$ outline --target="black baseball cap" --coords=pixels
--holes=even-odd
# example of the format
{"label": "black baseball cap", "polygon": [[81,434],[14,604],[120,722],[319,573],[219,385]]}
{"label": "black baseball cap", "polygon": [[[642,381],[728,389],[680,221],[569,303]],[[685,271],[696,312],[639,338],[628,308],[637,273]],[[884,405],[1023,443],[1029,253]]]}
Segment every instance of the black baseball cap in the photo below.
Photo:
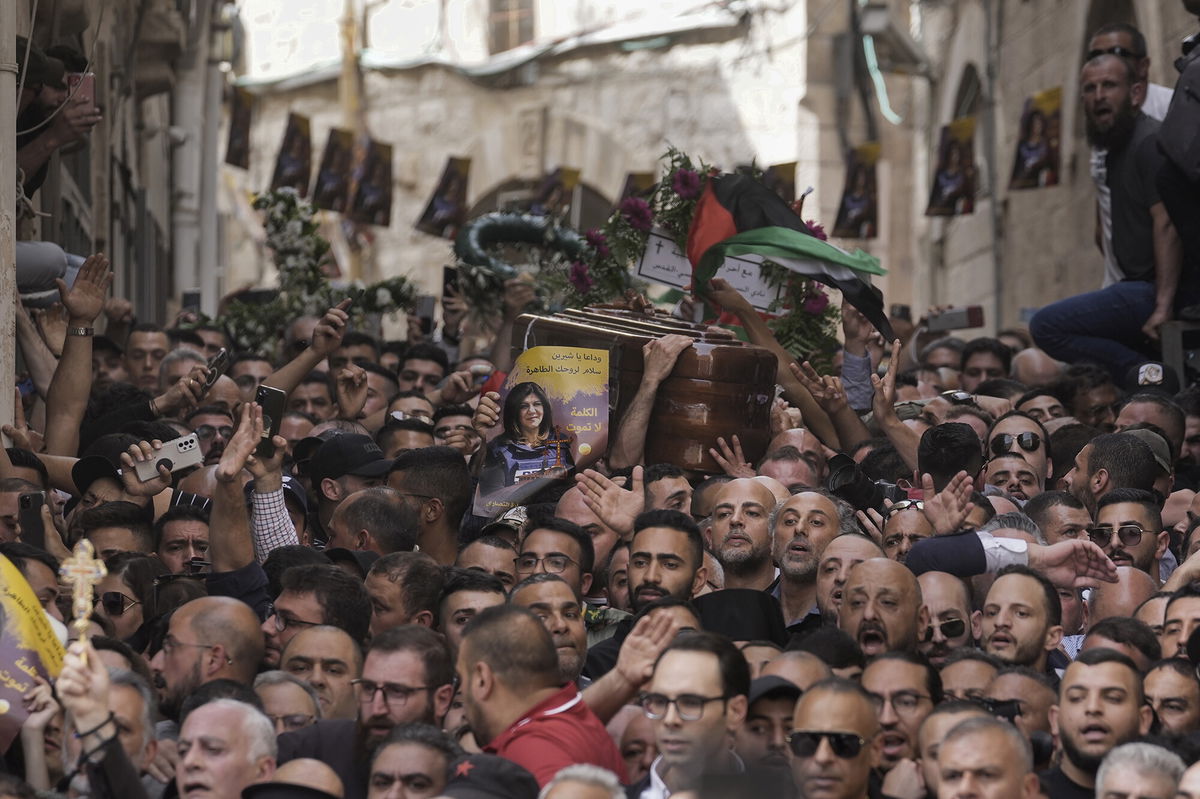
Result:
{"label": "black baseball cap", "polygon": [[1147,392],[1160,394],[1171,397],[1178,393],[1180,389],[1179,380],[1173,369],[1158,361],[1146,361],[1131,367],[1126,373],[1123,387],[1128,395]]}
{"label": "black baseball cap", "polygon": [[802,692],[800,688],[790,681],[777,675],[765,675],[752,680],[748,698],[748,705],[752,705],[760,699],[769,696],[779,696],[795,700],[799,699]]}
{"label": "black baseball cap", "polygon": [[370,478],[385,476],[390,469],[392,460],[387,458],[377,444],[367,435],[347,433],[332,438],[325,442],[312,453],[307,470],[314,486],[319,485],[324,478],[337,479],[347,475]]}
{"label": "black baseball cap", "polygon": [[529,771],[512,761],[491,754],[472,754],[459,759],[450,770],[452,775],[440,795],[454,799],[536,799],[539,793],[538,783]]}

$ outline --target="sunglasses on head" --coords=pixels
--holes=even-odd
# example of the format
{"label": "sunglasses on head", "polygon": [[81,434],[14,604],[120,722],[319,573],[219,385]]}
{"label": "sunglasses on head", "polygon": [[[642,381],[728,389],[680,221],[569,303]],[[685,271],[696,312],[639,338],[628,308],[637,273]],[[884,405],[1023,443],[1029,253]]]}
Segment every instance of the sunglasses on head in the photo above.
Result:
{"label": "sunglasses on head", "polygon": [[991,441],[990,447],[994,455],[1003,455],[1012,451],[1014,443],[1026,452],[1036,452],[1040,447],[1042,442],[1039,433],[1027,432],[1014,435],[1008,433],[996,435]]}
{"label": "sunglasses on head", "polygon": [[[1138,545],[1146,531],[1138,525],[1121,525],[1116,531],[1119,540],[1124,547],[1133,547]],[[1114,532],[1113,528],[1109,526],[1100,526],[1087,529],[1091,541],[1101,548],[1106,547],[1112,539]]]}
{"label": "sunglasses on head", "polygon": [[822,739],[828,740],[831,749],[834,755],[842,759],[850,759],[858,756],[866,742],[863,738],[853,733],[820,731],[792,731],[788,737],[788,743],[791,750],[796,757],[805,758],[812,757],[817,752]]}
{"label": "sunglasses on head", "polygon": [[1127,48],[1120,46],[1115,46],[1107,48],[1100,48],[1089,50],[1087,56],[1087,60],[1091,60],[1104,55],[1113,55],[1124,58],[1131,58],[1139,60],[1146,57],[1144,53],[1139,54]]}
{"label": "sunglasses on head", "polygon": [[896,513],[906,510],[914,508],[919,511],[923,511],[924,507],[923,500],[906,499],[894,503],[888,507],[885,513],[885,520]]}
{"label": "sunglasses on head", "polygon": [[129,608],[142,603],[116,591],[102,592],[98,597],[98,601],[108,616],[113,617],[122,616]]}
{"label": "sunglasses on head", "polygon": [[923,642],[928,642],[933,639],[935,626],[940,630],[943,636],[947,639],[952,639],[964,634],[966,630],[966,622],[962,619],[952,619],[928,626],[924,633]]}
{"label": "sunglasses on head", "polygon": [[955,405],[975,405],[975,400],[971,393],[961,390],[952,389],[942,392],[939,396],[944,399]]}

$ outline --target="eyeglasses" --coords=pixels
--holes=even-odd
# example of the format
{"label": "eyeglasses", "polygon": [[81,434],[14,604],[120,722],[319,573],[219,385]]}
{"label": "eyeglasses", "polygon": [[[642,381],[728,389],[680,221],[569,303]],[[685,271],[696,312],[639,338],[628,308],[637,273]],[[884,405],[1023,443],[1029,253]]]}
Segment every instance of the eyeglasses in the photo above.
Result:
{"label": "eyeglasses", "polygon": [[935,626],[940,630],[943,636],[947,639],[952,639],[964,634],[966,629],[966,622],[962,619],[951,619],[935,625],[931,625],[926,628],[922,642],[928,642],[933,639]]}
{"label": "eyeglasses", "polygon": [[284,715],[266,715],[276,729],[290,732],[298,730],[315,723],[315,716],[308,714],[286,714]]}
{"label": "eyeglasses", "polygon": [[228,440],[233,436],[235,431],[232,426],[225,426],[217,427],[205,424],[199,426],[193,431],[201,441],[208,441],[214,438],[218,433],[223,439]]}
{"label": "eyeglasses", "polygon": [[162,645],[162,650],[165,655],[171,655],[172,651],[180,647],[190,647],[206,649],[212,649],[216,646],[203,644],[182,642],[175,639],[172,635],[168,634],[163,640]]}
{"label": "eyeglasses", "polygon": [[834,755],[841,759],[851,759],[858,756],[866,743],[865,739],[853,733],[821,731],[793,731],[788,735],[787,742],[792,752],[796,757],[803,758],[811,757],[816,754],[822,740],[827,740]]}
{"label": "eyeglasses", "polygon": [[1127,48],[1120,46],[1113,46],[1105,49],[1096,48],[1088,51],[1086,60],[1089,61],[1104,55],[1113,55],[1124,58],[1131,58],[1139,60],[1146,57],[1144,53],[1139,54]]}
{"label": "eyeglasses", "polygon": [[96,601],[100,604],[106,614],[111,617],[117,617],[121,616],[133,606],[141,604],[141,602],[116,591],[111,591],[100,594]]}
{"label": "eyeglasses", "polygon": [[[1120,526],[1116,532],[1119,540],[1124,547],[1131,547],[1138,545],[1146,531],[1141,526],[1129,524]],[[1087,529],[1090,540],[1101,548],[1106,547],[1112,539],[1114,531],[1111,526],[1100,526]]]}
{"label": "eyeglasses", "polygon": [[273,604],[267,606],[267,619],[274,618],[276,631],[282,632],[289,628],[295,628],[299,629],[317,626],[322,622],[314,622],[296,619],[290,616],[284,616],[276,610]]}
{"label": "eyeglasses", "polygon": [[671,705],[675,706],[679,719],[686,721],[697,721],[703,716],[704,708],[707,703],[727,700],[727,696],[706,697],[693,694],[682,694],[674,698],[670,698],[660,693],[650,693],[642,695],[640,701],[643,711],[647,718],[654,720],[659,720],[665,717]]}
{"label": "eyeglasses", "polygon": [[975,401],[972,394],[965,391],[952,389],[942,392],[939,396],[944,399],[955,405],[974,405]]}
{"label": "eyeglasses", "polygon": [[924,503],[922,500],[915,500],[908,499],[893,503],[886,511],[884,518],[890,518],[891,515],[910,509],[915,508],[916,510],[923,511]]}
{"label": "eyeglasses", "polygon": [[382,691],[385,703],[389,705],[405,705],[413,695],[420,692],[433,690],[432,686],[407,686],[396,683],[377,683],[373,681],[359,678],[351,681],[360,691],[359,700],[361,704],[369,704],[373,702],[377,693]]}
{"label": "eyeglasses", "polygon": [[562,573],[570,565],[577,562],[565,555],[555,553],[540,557],[528,552],[514,559],[518,573],[524,573],[533,572],[537,567],[539,563],[544,563],[545,570],[550,573]]}
{"label": "eyeglasses", "polygon": [[997,435],[991,440],[990,447],[993,454],[998,456],[1006,454],[1012,451],[1014,441],[1024,452],[1035,452],[1041,447],[1041,437],[1037,433],[1027,432],[1015,435],[1006,433]]}
{"label": "eyeglasses", "polygon": [[890,703],[896,714],[902,716],[909,715],[917,711],[923,701],[932,699],[929,695],[920,694],[912,691],[900,691],[893,694],[888,698],[879,694],[871,693],[870,698],[876,709],[877,713],[882,711],[886,703]]}

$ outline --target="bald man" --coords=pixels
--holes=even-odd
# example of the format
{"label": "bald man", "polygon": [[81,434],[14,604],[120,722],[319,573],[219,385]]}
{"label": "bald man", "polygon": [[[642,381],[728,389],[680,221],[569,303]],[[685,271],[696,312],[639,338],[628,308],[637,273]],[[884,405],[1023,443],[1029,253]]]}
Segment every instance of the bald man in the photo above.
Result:
{"label": "bald man", "polygon": [[929,616],[917,578],[902,564],[886,558],[873,558],[854,565],[848,575],[839,612],[839,627],[857,641],[867,659],[895,649],[914,653],[920,636],[929,625]]}
{"label": "bald man", "polygon": [[940,668],[952,650],[973,646],[980,629],[979,613],[972,614],[969,589],[961,579],[944,572],[932,571],[923,573],[918,579],[923,599],[931,621],[929,628],[919,631],[919,651],[927,657],[934,666]]}
{"label": "bald man", "polygon": [[818,657],[810,652],[798,651],[785,651],[777,655],[763,668],[761,676],[776,676],[787,680],[803,691],[808,690],[813,684],[834,676],[832,669]]}
{"label": "bald man", "polygon": [[715,497],[712,527],[712,542],[715,555],[725,573],[725,588],[768,589],[775,579],[769,518],[777,503],[775,493],[766,482],[769,478],[738,478],[723,485]]}
{"label": "bald man", "polygon": [[1097,621],[1111,617],[1123,617],[1132,616],[1139,606],[1157,592],[1158,588],[1153,578],[1143,570],[1130,566],[1118,566],[1118,583],[1101,583],[1093,589],[1089,602],[1090,618]]}
{"label": "bald man", "polygon": [[173,615],[161,648],[150,664],[161,684],[161,709],[166,717],[176,719],[183,700],[202,684],[219,679],[230,679],[250,687],[263,656],[264,642],[259,620],[249,606],[239,600],[228,597],[213,596],[195,599],[178,608]]}
{"label": "bald man", "polygon": [[1012,378],[1031,388],[1051,384],[1061,376],[1062,369],[1060,364],[1040,349],[1034,348],[1028,348],[1017,353],[1013,356],[1011,364],[1011,374]]}

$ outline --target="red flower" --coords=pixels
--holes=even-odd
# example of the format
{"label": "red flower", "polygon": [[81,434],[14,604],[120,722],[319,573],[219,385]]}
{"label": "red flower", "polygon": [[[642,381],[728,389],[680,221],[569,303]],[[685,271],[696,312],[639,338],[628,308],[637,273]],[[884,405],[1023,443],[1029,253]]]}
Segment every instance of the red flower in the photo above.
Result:
{"label": "red flower", "polygon": [[628,197],[620,203],[620,210],[622,215],[629,224],[636,229],[643,231],[649,231],[653,223],[653,213],[649,205],[644,199],[636,197]]}
{"label": "red flower", "polygon": [[829,239],[823,226],[814,220],[810,219],[805,222],[809,228],[813,236],[823,241],[827,241]]}
{"label": "red flower", "polygon": [[589,245],[593,247],[599,257],[604,258],[608,257],[612,253],[606,242],[606,236],[598,229],[592,229],[586,232],[585,237]]}
{"label": "red flower", "polygon": [[697,196],[700,192],[700,180],[699,176],[695,171],[681,167],[675,174],[672,179],[672,189],[679,196],[684,199],[691,199]]}
{"label": "red flower", "polygon": [[805,312],[814,315],[822,313],[829,306],[829,297],[819,286],[812,286],[803,303],[802,307]]}
{"label": "red flower", "polygon": [[593,280],[590,278],[588,266],[580,261],[573,261],[568,276],[569,281],[579,294],[585,294],[593,287]]}

